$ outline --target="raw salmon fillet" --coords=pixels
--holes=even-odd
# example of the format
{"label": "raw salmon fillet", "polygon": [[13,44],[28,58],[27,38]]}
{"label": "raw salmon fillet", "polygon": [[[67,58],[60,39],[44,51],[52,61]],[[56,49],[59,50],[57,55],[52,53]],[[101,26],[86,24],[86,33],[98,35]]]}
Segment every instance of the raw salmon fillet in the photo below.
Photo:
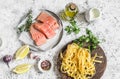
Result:
{"label": "raw salmon fillet", "polygon": [[51,15],[44,11],[42,12],[38,15],[38,16],[36,20],[40,21],[44,23],[49,22],[47,21],[51,21],[56,22],[55,18],[51,16]]}
{"label": "raw salmon fillet", "polygon": [[38,30],[44,34],[46,34],[44,35],[48,38],[51,38],[55,36],[55,32],[48,24],[42,23],[35,23],[34,28]]}
{"label": "raw salmon fillet", "polygon": [[46,38],[43,33],[42,33],[34,28],[34,24],[32,24],[30,28],[30,33],[32,38],[37,46],[44,45],[42,44],[46,43]]}
{"label": "raw salmon fillet", "polygon": [[55,18],[50,15],[46,12],[42,11],[44,12],[39,13],[41,14],[37,17],[37,20],[47,24],[50,25],[53,30],[56,30],[59,26]]}
{"label": "raw salmon fillet", "polygon": [[41,21],[42,22],[46,21],[46,18],[51,15],[49,15],[49,14],[43,11],[43,12],[40,13],[36,19],[37,21]]}
{"label": "raw salmon fillet", "polygon": [[54,23],[54,25],[51,25],[51,28],[54,30],[58,29],[59,27],[58,23]]}

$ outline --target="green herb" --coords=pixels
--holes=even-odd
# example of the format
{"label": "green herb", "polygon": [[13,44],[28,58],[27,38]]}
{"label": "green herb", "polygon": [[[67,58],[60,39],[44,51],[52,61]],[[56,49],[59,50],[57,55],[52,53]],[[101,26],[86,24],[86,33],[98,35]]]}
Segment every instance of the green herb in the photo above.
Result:
{"label": "green herb", "polygon": [[72,31],[71,26],[67,26],[65,29],[69,35],[70,34],[71,34]]}
{"label": "green herb", "polygon": [[80,32],[80,28],[78,28],[78,27],[75,20],[74,19],[70,21],[70,25],[68,26],[66,26],[65,31],[67,31],[68,34],[71,34],[73,31],[76,35],[77,34]]}
{"label": "green herb", "polygon": [[74,40],[74,43],[76,43],[81,47],[86,47],[87,48],[91,51],[93,51],[95,48],[96,50],[96,48],[100,42],[99,42],[98,38],[94,36],[92,32],[88,29],[86,29],[86,35],[83,35],[78,38],[79,39]]}
{"label": "green herb", "polygon": [[32,10],[30,10],[28,14],[27,20],[26,20],[25,24],[24,24],[18,28],[18,29],[20,33],[24,31],[29,31],[30,27],[30,26],[32,23]]}

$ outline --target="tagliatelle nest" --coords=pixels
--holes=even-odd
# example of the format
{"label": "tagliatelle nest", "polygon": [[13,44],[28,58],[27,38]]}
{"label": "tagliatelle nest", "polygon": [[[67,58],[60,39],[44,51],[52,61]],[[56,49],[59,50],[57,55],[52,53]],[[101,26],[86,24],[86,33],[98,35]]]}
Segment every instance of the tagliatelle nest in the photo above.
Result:
{"label": "tagliatelle nest", "polygon": [[62,60],[61,68],[61,72],[65,73],[69,76],[75,79],[87,79],[92,78],[96,71],[95,68],[95,62],[97,62],[101,63],[102,62],[94,59],[97,57],[98,57],[96,53],[94,57],[91,57],[91,55],[88,49],[80,47],[76,44],[74,43],[70,44],[67,46],[67,48],[64,53],[65,53],[64,57],[62,53],[60,53],[60,56]]}

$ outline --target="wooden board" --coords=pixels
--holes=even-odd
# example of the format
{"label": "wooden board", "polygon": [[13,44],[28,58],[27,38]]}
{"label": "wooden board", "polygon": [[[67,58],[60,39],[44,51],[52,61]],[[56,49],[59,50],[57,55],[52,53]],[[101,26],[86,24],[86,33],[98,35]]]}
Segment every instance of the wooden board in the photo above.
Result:
{"label": "wooden board", "polygon": [[[104,57],[100,59],[96,58],[97,59],[102,61],[102,63],[95,63],[96,73],[91,79],[100,79],[102,75],[103,75],[106,68],[107,62],[107,60],[105,54],[103,50],[100,46],[96,46],[98,47],[96,49],[92,51],[92,56],[94,56],[96,52],[98,55],[98,56],[102,56]],[[60,72],[60,68],[62,60],[60,57],[60,55],[59,53],[57,64],[58,69],[61,76],[61,79],[74,79],[68,76],[66,75],[68,74],[64,74]],[[67,47],[67,45],[61,49],[62,53]],[[64,56],[64,53],[63,54]]]}

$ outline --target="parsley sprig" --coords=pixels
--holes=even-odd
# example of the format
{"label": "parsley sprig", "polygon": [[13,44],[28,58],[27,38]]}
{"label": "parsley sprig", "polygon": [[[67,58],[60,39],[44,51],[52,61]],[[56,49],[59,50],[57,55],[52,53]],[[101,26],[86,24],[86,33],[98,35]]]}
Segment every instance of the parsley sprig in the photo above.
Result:
{"label": "parsley sprig", "polygon": [[95,48],[96,50],[96,48],[100,42],[97,37],[95,37],[91,31],[92,30],[86,29],[86,35],[83,35],[78,38],[79,39],[74,40],[74,43],[76,43],[81,47],[85,47],[89,49],[91,51],[93,51]]}
{"label": "parsley sprig", "polygon": [[65,31],[67,31],[68,34],[71,34],[73,31],[76,35],[77,34],[80,32],[80,29],[77,25],[76,21],[74,19],[70,21],[70,25],[68,26],[66,26]]}

